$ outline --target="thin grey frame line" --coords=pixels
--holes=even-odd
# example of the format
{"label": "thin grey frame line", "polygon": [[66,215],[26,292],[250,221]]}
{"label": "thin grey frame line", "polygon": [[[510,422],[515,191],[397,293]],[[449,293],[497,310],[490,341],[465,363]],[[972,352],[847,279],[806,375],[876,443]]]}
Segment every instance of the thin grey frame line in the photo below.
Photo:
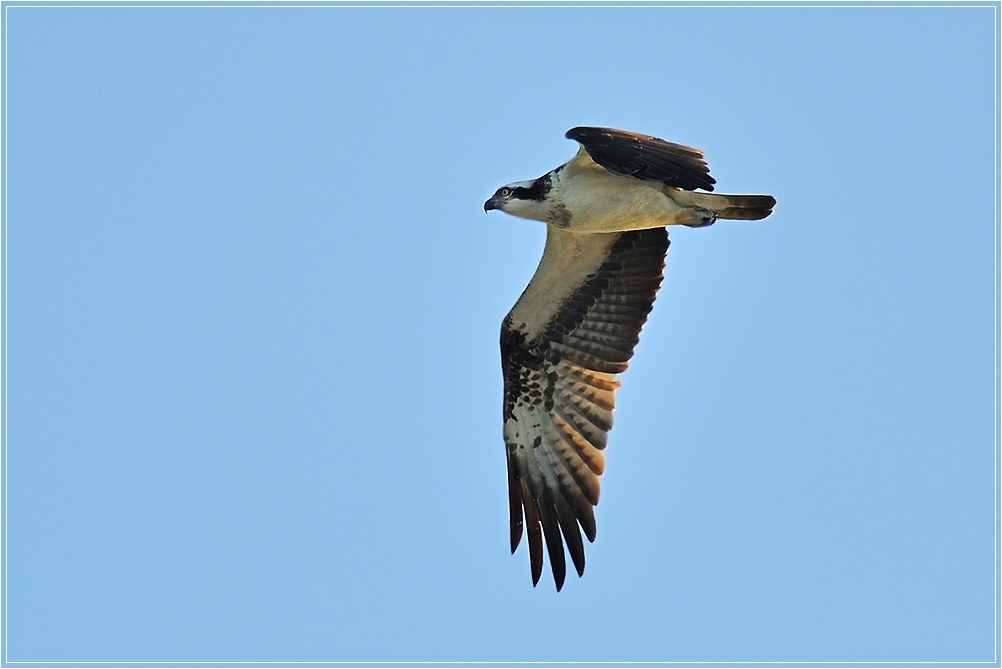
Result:
{"label": "thin grey frame line", "polygon": [[7,314],[8,264],[7,260],[8,246],[7,228],[9,199],[8,194],[8,120],[7,107],[9,78],[8,73],[9,59],[7,53],[9,43],[7,14],[5,10],[3,20],[4,31],[3,40],[4,49],[3,96],[3,198],[3,317],[2,329],[3,347],[1,362],[3,374],[3,385],[0,389],[0,401],[3,407],[3,448],[2,461],[3,475],[3,613],[4,624],[2,638],[5,662],[7,658],[8,618],[8,562],[7,555],[9,522],[7,517],[9,506],[7,497],[9,488],[7,478],[8,474],[7,459],[8,427],[9,423],[7,413],[7,327],[8,321]]}
{"label": "thin grey frame line", "polygon": [[994,399],[994,432],[993,459],[995,468],[994,493],[994,507],[995,522],[993,527],[994,539],[993,549],[995,562],[994,577],[994,646],[997,660],[998,656],[999,614],[999,595],[998,578],[999,570],[998,539],[999,469],[998,465],[999,443],[999,361],[998,357],[999,347],[999,261],[998,256],[999,246],[998,242],[999,220],[999,175],[998,171],[999,149],[999,137],[998,90],[999,76],[998,68],[999,58],[998,39],[999,33],[998,14],[996,9],[994,30],[994,60],[993,64],[994,86],[994,153],[994,207],[995,211],[994,230],[994,240],[995,280],[993,285],[995,318],[993,323],[995,342],[994,358],[995,368]]}
{"label": "thin grey frame line", "polygon": [[247,0],[234,0],[234,4],[203,4],[196,0],[190,3],[174,4],[141,4],[133,0],[117,4],[88,4],[87,0],[74,4],[48,4],[41,0],[36,4],[23,4],[13,0],[4,8],[72,8],[76,9],[95,8],[307,8],[519,8],[722,8],[810,8],[814,9],[841,8],[985,8],[999,9],[998,3],[991,0],[973,4],[948,3],[944,4],[897,4],[890,0],[869,4],[759,4],[754,0],[747,3],[733,4],[716,3],[709,0],[679,0],[675,3],[668,0],[653,0],[648,4],[628,4],[624,3],[608,4],[569,4],[581,0],[568,0],[568,4],[551,4],[534,3],[529,0],[486,0],[481,4],[460,4],[463,0],[447,4],[433,4],[417,0],[409,3],[397,4],[382,3],[377,0],[364,4],[341,3],[334,0],[319,0],[315,3],[308,0],[291,0],[287,3],[273,4],[258,3],[236,4]]}
{"label": "thin grey frame line", "polygon": [[[993,286],[995,317],[993,325],[995,338],[994,436],[993,453],[995,469],[994,491],[995,523],[993,528],[995,561],[994,580],[994,659],[990,662],[975,661],[941,662],[924,661],[920,662],[889,661],[883,662],[772,662],[756,661],[714,662],[708,661],[686,662],[559,662],[471,663],[481,665],[537,664],[546,665],[676,665],[709,664],[728,666],[752,664],[813,665],[844,665],[848,664],[891,665],[995,664],[998,658],[998,620],[999,610],[998,573],[998,437],[999,433],[998,326],[998,144],[998,32],[998,2],[987,0],[983,3],[901,4],[888,0],[882,2],[795,4],[791,3],[761,4],[751,0],[747,3],[733,4],[716,3],[709,0],[670,2],[655,0],[641,4],[571,4],[577,0],[556,4],[542,4],[516,0],[496,0],[475,4],[427,4],[419,1],[401,4],[380,3],[352,4],[325,1],[309,2],[298,0],[278,4],[250,3],[201,4],[197,2],[174,4],[143,4],[132,1],[112,4],[91,4],[84,1],[77,4],[17,3],[4,4],[4,9],[21,8],[326,8],[536,8],[649,8],[653,7],[732,8],[964,8],[991,7],[993,11],[994,45],[994,121],[995,125],[994,190],[995,225],[994,230],[995,282]],[[8,15],[4,11],[4,138],[3,287],[3,386],[2,391],[3,413],[4,534],[3,556],[4,560],[4,626],[3,641],[5,662],[11,662],[7,657],[7,533],[8,529],[7,514],[7,344],[7,209],[8,205],[7,150],[7,75]],[[340,665],[375,664],[408,665],[471,664],[462,662],[322,662],[225,662],[72,662],[15,661],[16,664],[125,664],[158,665],[197,664]]]}

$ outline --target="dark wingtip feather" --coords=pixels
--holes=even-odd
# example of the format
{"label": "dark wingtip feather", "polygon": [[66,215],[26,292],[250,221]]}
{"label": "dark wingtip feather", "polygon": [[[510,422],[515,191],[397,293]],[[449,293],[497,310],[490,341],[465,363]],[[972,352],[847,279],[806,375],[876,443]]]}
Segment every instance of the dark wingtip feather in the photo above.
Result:
{"label": "dark wingtip feather", "polygon": [[519,481],[518,472],[518,465],[511,454],[512,448],[506,444],[509,480],[508,482],[509,494],[510,530],[511,553],[514,554],[521,540],[523,529],[523,511],[522,488]]}
{"label": "dark wingtip feather", "polygon": [[593,510],[589,503],[587,512],[579,514],[578,519],[582,529],[584,532],[586,537],[591,544],[596,540],[597,528]]}
{"label": "dark wingtip feather", "polygon": [[511,524],[510,543],[511,553],[514,554],[519,546],[521,540],[523,528],[521,518],[516,522],[513,520]]}
{"label": "dark wingtip feather", "polygon": [[562,493],[558,491],[555,496],[557,516],[559,524],[565,539],[568,551],[572,557],[572,561],[579,576],[583,576],[585,565],[585,553],[577,518],[570,504]]}
{"label": "dark wingtip feather", "polygon": [[541,576],[543,563],[543,540],[537,503],[531,494],[526,480],[522,478],[521,482],[523,506],[525,510],[527,535],[533,586],[537,584]]}
{"label": "dark wingtip feather", "polygon": [[544,536],[546,540],[546,547],[549,558],[552,573],[558,592],[564,583],[566,573],[566,565],[563,545],[553,500],[548,493],[544,493],[539,502],[538,507]]}

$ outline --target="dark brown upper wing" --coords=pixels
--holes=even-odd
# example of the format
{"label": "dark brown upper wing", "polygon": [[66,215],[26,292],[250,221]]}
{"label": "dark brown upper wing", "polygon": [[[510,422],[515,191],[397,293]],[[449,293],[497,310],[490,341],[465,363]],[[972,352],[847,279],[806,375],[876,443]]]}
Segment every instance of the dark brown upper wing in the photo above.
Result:
{"label": "dark brown upper wing", "polygon": [[715,180],[710,175],[702,151],[653,137],[609,128],[577,127],[566,132],[566,137],[579,142],[597,164],[614,174],[660,182],[683,189],[692,190],[699,188],[709,191],[713,191]]}
{"label": "dark brown upper wing", "polygon": [[542,334],[530,342],[512,326],[510,314],[502,325],[501,345],[504,386],[504,438],[507,452],[512,553],[519,544],[525,523],[534,586],[542,573],[544,540],[557,590],[563,586],[566,569],[562,534],[579,576],[583,573],[585,561],[581,531],[593,542],[596,530],[593,508],[599,498],[599,477],[604,469],[604,450],[614,407],[615,375],[625,370],[661,283],[668,240],[664,227],[613,234],[618,236],[608,256],[596,272],[565,300]]}

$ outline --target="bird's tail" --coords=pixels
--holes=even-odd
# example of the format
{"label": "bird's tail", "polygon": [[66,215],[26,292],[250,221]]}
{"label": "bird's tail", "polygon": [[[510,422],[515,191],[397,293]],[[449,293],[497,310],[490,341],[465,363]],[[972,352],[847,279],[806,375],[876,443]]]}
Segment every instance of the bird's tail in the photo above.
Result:
{"label": "bird's tail", "polygon": [[755,220],[763,219],[771,214],[776,202],[774,197],[766,195],[729,195],[705,193],[676,189],[672,193],[673,198],[680,203],[708,210],[720,219]]}

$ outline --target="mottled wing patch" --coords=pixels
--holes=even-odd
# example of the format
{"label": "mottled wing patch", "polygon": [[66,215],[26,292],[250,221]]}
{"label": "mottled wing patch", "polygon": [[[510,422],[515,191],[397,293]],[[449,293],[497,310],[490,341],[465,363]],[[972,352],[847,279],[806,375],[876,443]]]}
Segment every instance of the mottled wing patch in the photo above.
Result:
{"label": "mottled wing patch", "polygon": [[566,137],[579,142],[597,164],[614,174],[655,181],[688,190],[703,189],[712,192],[715,183],[701,151],[654,137],[608,128],[576,127],[566,132]]}
{"label": "mottled wing patch", "polygon": [[558,591],[562,587],[566,573],[564,541],[579,576],[586,565],[581,531],[589,541],[595,540],[596,527],[593,507],[598,503],[607,432],[611,429],[615,390],[620,386],[614,375],[626,369],[661,282],[668,242],[665,228],[619,233],[606,261],[564,302],[541,336],[529,342],[508,315],[501,328],[501,347],[504,382],[504,433],[508,462],[511,546],[514,553],[526,528],[534,586],[542,573],[544,542]]}

